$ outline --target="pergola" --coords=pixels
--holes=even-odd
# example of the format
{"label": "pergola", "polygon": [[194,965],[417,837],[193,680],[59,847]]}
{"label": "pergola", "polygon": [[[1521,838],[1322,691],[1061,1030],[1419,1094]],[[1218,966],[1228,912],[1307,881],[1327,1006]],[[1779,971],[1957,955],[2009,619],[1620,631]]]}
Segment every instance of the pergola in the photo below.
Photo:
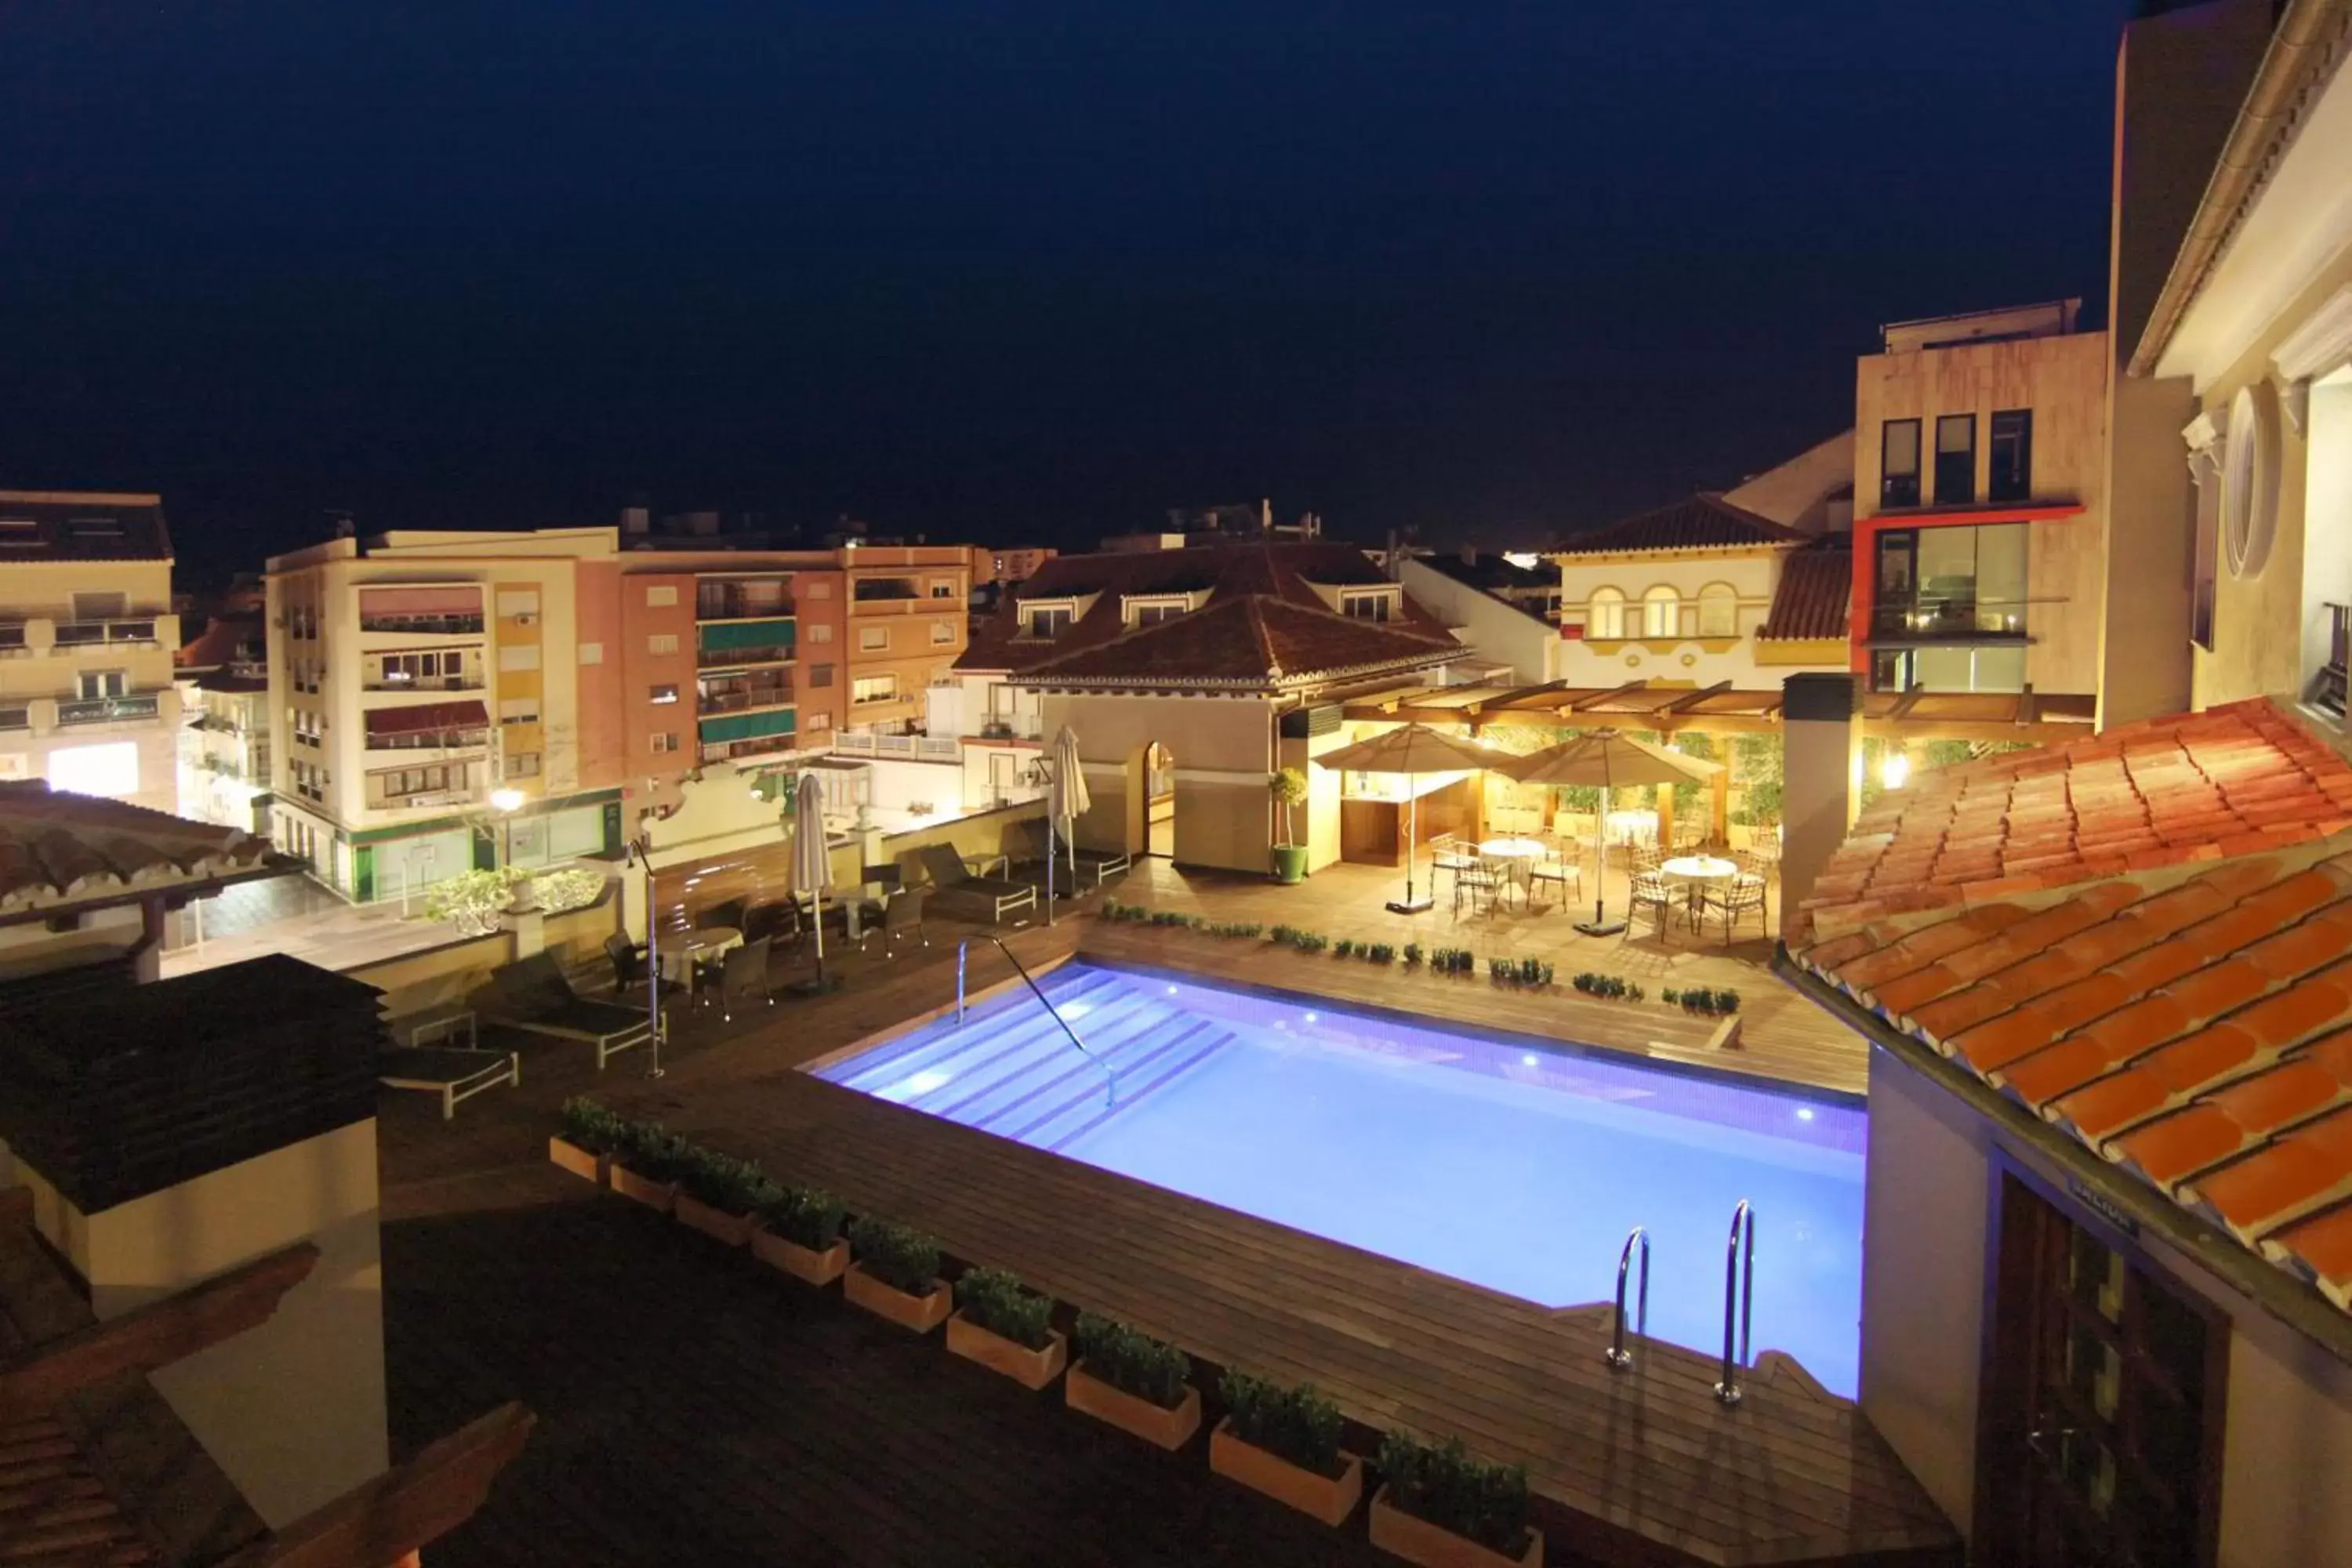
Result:
{"label": "pergola", "polygon": [[[1779,689],[1736,689],[1729,680],[1696,688],[1637,679],[1614,688],[1579,687],[1558,681],[1526,687],[1463,686],[1426,688],[1382,693],[1346,704],[1349,719],[1416,722],[1435,727],[1467,726],[1475,732],[1488,726],[1612,727],[1671,734],[1685,731],[1715,734],[1772,733],[1780,728],[1782,694]],[[2093,734],[2096,700],[2089,695],[2037,693],[2030,689],[2021,693],[1868,693],[1862,698],[1864,735],[1902,742],[1940,740],[2060,744]]]}
{"label": "pergola", "polygon": [[[1559,680],[1525,687],[1454,686],[1386,692],[1345,704],[1344,716],[1351,720],[1418,723],[1437,728],[1465,727],[1474,734],[1494,726],[1652,731],[1670,739],[1679,732],[1731,735],[1777,733],[1781,727],[1783,693],[1778,689],[1737,689],[1729,680],[1701,687],[1636,679],[1614,688],[1577,687]],[[2045,695],[2028,690],[2019,693],[1865,693],[1862,698],[1864,735],[1900,742],[1942,740],[2056,745],[2094,734],[2096,700],[2087,695]],[[1710,815],[1718,838],[1727,831],[1727,768],[1714,779]],[[1660,841],[1672,841],[1674,791],[1662,786],[1655,795]]]}

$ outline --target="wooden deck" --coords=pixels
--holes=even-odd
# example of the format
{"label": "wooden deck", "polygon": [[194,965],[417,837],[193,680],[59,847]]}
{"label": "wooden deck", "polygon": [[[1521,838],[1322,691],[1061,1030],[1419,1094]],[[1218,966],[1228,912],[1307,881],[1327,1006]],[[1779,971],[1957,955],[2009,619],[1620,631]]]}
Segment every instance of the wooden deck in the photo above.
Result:
{"label": "wooden deck", "polygon": [[[931,1229],[960,1262],[1008,1267],[1073,1306],[1120,1314],[1181,1343],[1203,1362],[1317,1382],[1366,1428],[1406,1426],[1528,1465],[1558,1563],[1958,1563],[1956,1536],[1852,1404],[1824,1394],[1790,1363],[1767,1357],[1736,1411],[1712,1398],[1713,1360],[1662,1343],[1639,1345],[1635,1370],[1613,1374],[1602,1364],[1606,1309],[1550,1310],[848,1092],[794,1069],[801,1064],[953,999],[953,927],[938,927],[929,951],[856,973],[841,994],[779,1005],[771,1019],[723,1033],[701,1018],[681,1028],[667,1079],[652,1084],[618,1061],[601,1083],[559,1050],[528,1048],[522,1091],[468,1102],[454,1129],[414,1116],[386,1123],[386,1215],[419,1223],[545,1201],[544,1136],[561,1095],[592,1086],[615,1104],[761,1161],[779,1176],[831,1186],[854,1206]],[[1067,919],[1011,938],[1024,963],[1046,963],[1075,947],[1488,1027],[1534,1033],[1848,1092],[1861,1088],[1864,1047],[1813,1016],[1750,961],[1674,951],[1568,964],[1631,973],[1634,961],[1743,991],[1750,1043],[1738,1053],[1706,1051],[1706,1024],[1659,1008],[1521,993],[1239,942]],[[1159,884],[1166,871],[1131,878],[1118,897],[1163,907],[1186,895],[1214,919],[1265,919],[1242,900],[1302,890]],[[1419,939],[1479,949],[1517,938],[1506,930]],[[595,1219],[643,1229],[621,1199],[590,1203]],[[1339,919],[1291,908],[1275,918],[1348,935]],[[974,951],[974,987],[1003,975],[1002,960]],[[667,1266],[641,1287],[653,1299],[674,1288]],[[1026,1560],[1115,1560],[1077,1548]],[[584,1222],[568,1226],[568,1247],[593,1243]],[[1723,965],[1738,978],[1699,977],[1697,964]],[[386,1273],[397,1297],[400,1259]]]}

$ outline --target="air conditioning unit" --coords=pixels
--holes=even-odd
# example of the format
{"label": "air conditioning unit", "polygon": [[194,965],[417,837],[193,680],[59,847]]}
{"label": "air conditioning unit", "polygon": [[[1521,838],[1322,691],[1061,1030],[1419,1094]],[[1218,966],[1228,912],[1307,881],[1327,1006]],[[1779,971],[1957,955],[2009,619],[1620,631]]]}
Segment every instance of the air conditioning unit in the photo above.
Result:
{"label": "air conditioning unit", "polygon": [[535,625],[538,619],[537,613],[520,613],[512,618],[517,626],[530,626]]}

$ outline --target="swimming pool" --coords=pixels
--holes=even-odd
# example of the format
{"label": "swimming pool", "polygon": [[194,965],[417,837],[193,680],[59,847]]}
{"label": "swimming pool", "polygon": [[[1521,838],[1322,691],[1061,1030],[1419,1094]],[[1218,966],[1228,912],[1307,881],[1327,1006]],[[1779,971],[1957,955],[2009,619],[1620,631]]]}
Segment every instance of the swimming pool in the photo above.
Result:
{"label": "swimming pool", "polygon": [[[1705,1352],[1720,1350],[1726,1239],[1735,1204],[1748,1198],[1755,1210],[1754,1345],[1790,1352],[1829,1389],[1852,1397],[1856,1380],[1865,1112],[1843,1100],[1769,1090],[1563,1047],[1458,1033],[1168,975],[1073,962],[1041,978],[1043,989],[1118,1081],[1117,1103],[1106,1106],[1104,1068],[1081,1058],[1026,990],[1007,991],[973,1008],[961,1029],[950,1016],[816,1068],[824,1079],[1170,1189],[1512,1295],[1558,1307],[1611,1299],[1621,1245],[1633,1226],[1646,1226],[1652,1240],[1651,1334]],[[1451,982],[1432,981],[1433,1005]]]}

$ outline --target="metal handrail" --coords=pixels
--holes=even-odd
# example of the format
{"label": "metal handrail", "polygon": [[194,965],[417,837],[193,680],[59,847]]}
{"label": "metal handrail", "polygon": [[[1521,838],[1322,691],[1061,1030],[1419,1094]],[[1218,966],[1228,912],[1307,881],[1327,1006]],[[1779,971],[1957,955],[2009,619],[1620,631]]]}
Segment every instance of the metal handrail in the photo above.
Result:
{"label": "metal handrail", "polygon": [[957,1026],[961,1028],[967,1015],[966,975],[969,948],[973,941],[984,941],[997,947],[1078,1052],[1106,1074],[1107,1105],[1116,1105],[1117,1077],[1110,1066],[1087,1048],[1073,1028],[1038,986],[1034,978],[1001,938],[989,934],[960,942],[957,955]]}
{"label": "metal handrail", "polygon": [[1633,1363],[1633,1356],[1625,1348],[1625,1293],[1629,1271],[1638,1245],[1640,1266],[1635,1327],[1636,1337],[1644,1335],[1646,1331],[1646,1305],[1649,1279],[1650,1245],[1644,1227],[1637,1226],[1631,1231],[1622,1247],[1617,1276],[1612,1341],[1603,1358],[1613,1370],[1623,1371]]}
{"label": "metal handrail", "polygon": [[[1750,1350],[1755,1216],[1748,1200],[1741,1199],[1734,1211],[1727,1247],[1724,1343],[1720,1381],[1714,1386],[1717,1398],[1726,1405],[1737,1405],[1744,1393],[1737,1380],[1737,1369],[1747,1363]],[[1735,1309],[1738,1331],[1738,1357],[1734,1355]]]}

